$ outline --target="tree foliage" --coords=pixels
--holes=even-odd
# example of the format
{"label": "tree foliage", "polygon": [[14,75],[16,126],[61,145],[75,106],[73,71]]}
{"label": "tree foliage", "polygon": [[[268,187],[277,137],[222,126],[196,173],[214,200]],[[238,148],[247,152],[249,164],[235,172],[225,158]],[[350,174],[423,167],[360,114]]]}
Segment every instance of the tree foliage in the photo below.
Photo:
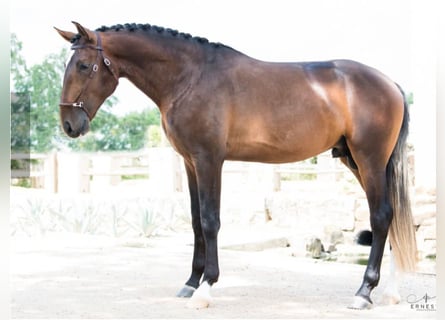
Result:
{"label": "tree foliage", "polygon": [[[62,131],[59,118],[59,101],[62,88],[62,80],[65,68],[64,63],[67,59],[68,51],[64,48],[60,53],[47,56],[42,63],[28,67],[25,60],[21,54],[22,44],[15,35],[11,33],[11,82],[14,89],[14,95],[16,99],[12,99],[11,118],[12,123],[11,146],[25,146],[28,140],[28,147],[30,152],[47,152],[53,150],[69,148],[78,151],[138,150],[148,145],[147,134],[149,126],[154,125],[159,126],[160,116],[157,108],[147,109],[141,112],[134,112],[119,118],[112,113],[112,108],[117,102],[117,98],[113,96],[108,98],[91,123],[91,131],[86,136],[76,139],[70,139]],[[150,141],[150,145],[154,145],[155,141]]]}
{"label": "tree foliage", "polygon": [[159,125],[160,117],[159,110],[157,109],[148,109],[141,112],[132,112],[122,117],[118,117],[107,110],[100,110],[91,124],[91,132],[86,135],[75,140],[71,140],[69,143],[70,148],[74,150],[95,151],[135,150],[138,150],[145,147],[150,143],[151,145],[158,145],[158,142],[153,144],[153,141],[149,141],[147,132],[150,125]]}
{"label": "tree foliage", "polygon": [[25,94],[11,94],[11,117],[10,117],[12,132],[11,137],[11,150],[15,153],[29,153],[30,149],[30,118],[29,120],[30,106],[29,95]]}

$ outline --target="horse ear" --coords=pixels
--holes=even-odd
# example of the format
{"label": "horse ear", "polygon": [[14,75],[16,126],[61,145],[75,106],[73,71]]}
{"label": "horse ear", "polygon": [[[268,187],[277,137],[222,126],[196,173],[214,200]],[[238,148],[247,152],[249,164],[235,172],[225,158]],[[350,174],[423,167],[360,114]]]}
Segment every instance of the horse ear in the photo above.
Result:
{"label": "horse ear", "polygon": [[71,40],[75,35],[75,33],[67,31],[63,31],[55,27],[54,28],[66,41],[71,42]]}
{"label": "horse ear", "polygon": [[84,27],[78,23],[74,21],[71,22],[77,27],[78,33],[88,41],[92,41],[93,38],[94,40],[93,34],[90,30]]}

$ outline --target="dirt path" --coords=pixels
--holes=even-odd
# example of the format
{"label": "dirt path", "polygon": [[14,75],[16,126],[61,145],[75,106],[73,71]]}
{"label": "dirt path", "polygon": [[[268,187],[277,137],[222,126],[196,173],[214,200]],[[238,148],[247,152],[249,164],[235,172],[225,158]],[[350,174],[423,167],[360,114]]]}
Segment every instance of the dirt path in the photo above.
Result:
{"label": "dirt path", "polygon": [[[325,262],[291,256],[288,248],[250,252],[221,249],[220,254],[221,278],[213,290],[214,301],[210,308],[205,310],[190,310],[185,307],[186,301],[174,296],[188,276],[192,250],[189,234],[152,239],[144,242],[85,236],[69,235],[34,240],[13,239],[13,253],[11,257],[11,301],[12,318],[47,319],[81,318],[85,319],[200,318],[204,319],[239,318],[245,319],[262,318],[341,318],[402,318],[407,319],[434,318],[437,312],[415,310],[406,300],[410,294],[420,298],[426,294],[434,297],[436,276],[423,274],[406,275],[401,281],[402,302],[395,306],[378,305],[388,275],[384,267],[381,284],[373,294],[376,305],[372,310],[356,311],[345,308],[361,282],[364,266],[343,263]],[[433,298],[428,304],[436,303]]]}

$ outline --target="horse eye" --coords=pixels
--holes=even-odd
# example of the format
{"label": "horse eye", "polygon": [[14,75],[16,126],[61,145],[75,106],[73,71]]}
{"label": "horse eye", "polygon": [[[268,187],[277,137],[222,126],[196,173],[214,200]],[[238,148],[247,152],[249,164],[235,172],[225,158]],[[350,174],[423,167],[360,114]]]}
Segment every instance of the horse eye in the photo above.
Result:
{"label": "horse eye", "polygon": [[91,64],[84,63],[80,63],[79,68],[80,71],[85,71],[89,69],[91,65]]}

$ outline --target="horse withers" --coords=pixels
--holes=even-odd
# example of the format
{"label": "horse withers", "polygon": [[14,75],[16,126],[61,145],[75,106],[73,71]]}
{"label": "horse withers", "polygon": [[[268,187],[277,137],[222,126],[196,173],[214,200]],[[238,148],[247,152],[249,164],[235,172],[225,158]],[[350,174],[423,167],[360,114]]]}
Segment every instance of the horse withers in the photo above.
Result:
{"label": "horse withers", "polygon": [[91,122],[104,100],[113,93],[121,77],[125,77],[157,104],[162,117],[162,126],[171,144],[184,160],[190,193],[194,246],[191,276],[177,295],[190,298],[189,306],[197,308],[206,307],[210,304],[210,289],[219,277],[217,239],[220,223],[221,170],[225,160],[235,160],[271,163],[282,163],[300,161],[330,149],[356,176],[367,196],[373,239],[367,267],[361,284],[350,307],[362,309],[372,306],[371,292],[379,283],[381,263],[388,234],[396,266],[401,270],[414,270],[416,261],[416,244],[409,200],[406,155],[406,143],[409,119],[408,107],[403,92],[397,84],[377,70],[355,61],[341,60],[318,62],[275,63],[256,60],[230,47],[173,30],[147,24],[127,24],[90,30],[75,22],[77,33],[56,29],[62,37],[71,43],[74,53],[66,68],[60,105],[61,124],[67,135],[74,138],[87,133]]}

